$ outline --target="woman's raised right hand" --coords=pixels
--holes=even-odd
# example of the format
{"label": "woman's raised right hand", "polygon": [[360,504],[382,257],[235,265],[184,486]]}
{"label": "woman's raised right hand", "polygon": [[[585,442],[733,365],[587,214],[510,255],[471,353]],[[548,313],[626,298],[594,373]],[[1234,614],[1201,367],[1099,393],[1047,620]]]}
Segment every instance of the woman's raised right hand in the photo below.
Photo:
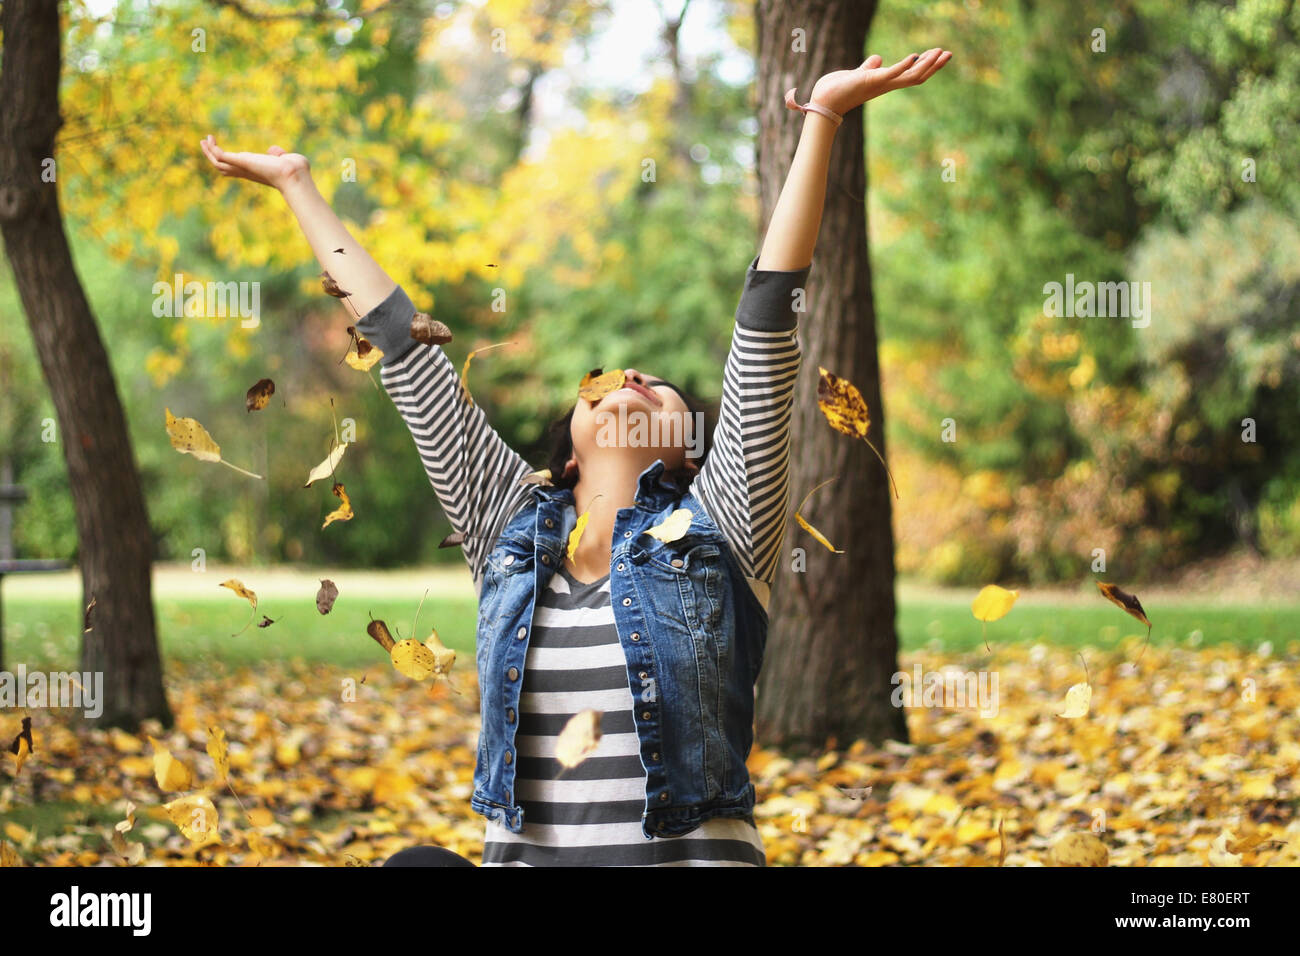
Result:
{"label": "woman's raised right hand", "polygon": [[200,141],[201,148],[210,161],[223,175],[245,179],[267,185],[282,191],[287,185],[310,178],[309,161],[303,154],[288,153],[278,146],[271,146],[266,153],[242,152],[228,152],[218,147],[211,133],[206,138]]}

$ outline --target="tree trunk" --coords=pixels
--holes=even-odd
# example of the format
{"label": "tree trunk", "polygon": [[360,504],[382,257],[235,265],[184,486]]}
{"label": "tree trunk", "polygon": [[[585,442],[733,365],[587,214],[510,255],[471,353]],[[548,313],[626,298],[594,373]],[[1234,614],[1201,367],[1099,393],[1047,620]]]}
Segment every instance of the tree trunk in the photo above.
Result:
{"label": "tree trunk", "polygon": [[[863,108],[846,115],[833,146],[824,214],[799,333],[802,361],[792,421],[791,472],[792,509],[818,483],[838,475],[809,501],[803,515],[846,554],[831,554],[791,520],[787,530],[788,562],[774,581],[767,648],[758,691],[755,729],[762,743],[795,752],[849,744],[855,740],[907,739],[905,713],[891,705],[892,676],[897,670],[891,487],[883,467],[866,443],[831,429],[815,401],[819,365],[859,386],[871,414],[871,440],[887,461],[867,235]],[[757,3],[759,144],[758,153],[762,223],[769,220],[798,140],[802,117],[783,106],[784,91],[796,85],[798,102],[806,102],[816,79],[828,71],[855,68],[866,58],[865,45],[875,0],[761,0]],[[806,36],[806,53],[792,47],[799,43],[798,29]],[[800,571],[798,548],[806,554],[806,570]]]}
{"label": "tree trunk", "polygon": [[74,268],[59,209],[56,182],[49,182],[56,133],[60,125],[58,88],[61,71],[61,27],[57,3],[47,0],[5,0],[0,11],[3,46],[0,74],[0,231],[56,411],[77,521],[84,607],[95,597],[91,631],[83,635],[81,670],[104,674],[101,724],[133,727],[146,716],[172,723],[163,687],[151,593],[152,537],[124,416],[97,326]]}

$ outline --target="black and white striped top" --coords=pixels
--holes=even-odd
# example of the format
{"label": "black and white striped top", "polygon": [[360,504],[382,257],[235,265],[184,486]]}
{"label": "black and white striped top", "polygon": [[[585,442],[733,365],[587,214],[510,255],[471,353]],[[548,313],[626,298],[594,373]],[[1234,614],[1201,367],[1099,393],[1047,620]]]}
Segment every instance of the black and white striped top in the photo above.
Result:
{"label": "black and white striped top", "polygon": [[[640,794],[631,798],[632,771],[641,764],[631,717],[631,695],[609,604],[607,576],[601,589],[585,590],[561,568],[544,595],[538,595],[522,686],[546,712],[522,717],[518,734],[531,736],[541,748],[571,715],[587,707],[581,681],[618,671],[623,683],[600,692],[609,706],[602,749],[609,757],[591,758],[557,782],[546,777],[547,754],[521,761],[516,771],[520,798],[541,801],[540,817],[526,812],[522,839],[533,848],[522,852],[519,839],[503,828],[487,833],[494,854],[520,854],[545,862],[556,843],[579,846],[615,836],[616,843],[588,851],[587,862],[634,860],[626,854],[659,853],[658,861],[708,863],[717,839],[730,844],[727,862],[752,861],[751,847],[761,856],[761,844],[743,821],[710,820],[693,833],[667,840],[678,850],[664,850],[640,832],[639,819],[645,804],[645,767],[640,768]],[[757,255],[747,268],[724,372],[721,407],[711,450],[690,488],[724,536],[760,603],[766,608],[781,551],[788,511],[789,424],[800,354],[792,295],[804,286],[811,267],[791,271],[757,270]],[[454,530],[465,533],[463,549],[477,593],[481,593],[483,565],[506,524],[530,499],[530,489],[518,481],[534,469],[487,423],[483,408],[467,399],[454,366],[441,348],[412,341],[408,332],[415,307],[400,286],[355,324],[365,339],[383,350],[380,379],[413,436],[426,473]],[[558,800],[565,813],[580,813],[585,823],[547,822],[546,800]],[[606,821],[630,812],[623,803],[638,802],[634,839],[623,840],[623,824]],[[614,759],[618,769],[604,778],[604,759]],[[563,604],[579,600],[588,604],[576,612]],[[525,769],[539,777],[524,787]],[[589,660],[606,661],[586,675]],[[671,380],[671,368],[650,370]],[[590,641],[572,648],[563,641]],[[560,690],[543,689],[558,679]]]}
{"label": "black and white striped top", "polygon": [[[765,850],[753,822],[714,816],[683,837],[645,839],[641,819],[645,806],[646,775],[633,716],[634,700],[614,622],[608,574],[596,582],[581,583],[562,565],[537,601],[527,650],[516,737],[516,791],[525,819],[520,835],[494,821],[486,821],[483,866],[597,866],[765,865]],[[575,768],[564,770],[555,758],[557,737],[570,717],[586,708],[601,712],[601,738],[595,752]]]}

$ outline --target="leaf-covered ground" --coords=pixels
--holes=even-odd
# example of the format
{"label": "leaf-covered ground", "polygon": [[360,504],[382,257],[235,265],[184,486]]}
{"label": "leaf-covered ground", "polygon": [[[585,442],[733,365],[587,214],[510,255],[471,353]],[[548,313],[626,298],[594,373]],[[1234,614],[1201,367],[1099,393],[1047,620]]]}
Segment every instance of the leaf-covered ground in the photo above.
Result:
{"label": "leaf-covered ground", "polygon": [[[1086,717],[1059,718],[1067,688],[1085,679],[1080,657],[1071,650],[1019,644],[960,659],[922,652],[902,655],[901,668],[997,672],[999,701],[997,716],[981,716],[978,708],[908,708],[912,744],[854,745],[799,761],[756,747],[749,763],[758,793],[757,819],[772,865],[998,865],[1048,865],[1052,844],[1069,832],[1093,833],[1107,849],[1110,866],[1300,864],[1296,771],[1300,758],[1300,648],[1149,647],[1135,664],[1141,641],[1128,640],[1122,648],[1084,651],[1093,693]],[[473,667],[454,668],[456,694],[444,681],[422,684],[399,676],[382,658],[367,671],[272,661],[255,669],[171,664],[167,678],[178,725],[169,732],[145,728],[194,772],[195,786],[208,792],[220,812],[219,843],[194,845],[159,806],[185,794],[163,792],[156,783],[153,748],[147,737],[86,728],[71,711],[33,710],[34,751],[16,776],[12,757],[0,772],[0,839],[28,865],[127,865],[110,847],[115,822],[126,820],[128,800],[138,807],[126,840],[143,844],[146,865],[376,865],[398,849],[417,844],[440,844],[478,862],[484,822],[469,809],[478,723]],[[210,727],[222,727],[229,741],[231,789],[211,786],[216,770],[206,750]],[[4,744],[20,729],[15,710],[0,716]],[[343,702],[347,679],[357,681],[355,702]]]}

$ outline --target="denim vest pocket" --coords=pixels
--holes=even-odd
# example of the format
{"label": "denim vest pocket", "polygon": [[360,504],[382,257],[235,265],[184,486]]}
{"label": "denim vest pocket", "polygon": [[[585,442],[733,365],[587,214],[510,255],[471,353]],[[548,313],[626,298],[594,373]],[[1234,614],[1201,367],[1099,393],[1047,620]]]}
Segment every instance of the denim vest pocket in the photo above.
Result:
{"label": "denim vest pocket", "polygon": [[483,583],[480,593],[478,623],[480,634],[485,629],[493,633],[501,624],[503,618],[514,610],[519,598],[518,575],[532,572],[534,563],[532,542],[502,539],[487,557],[483,571]]}

